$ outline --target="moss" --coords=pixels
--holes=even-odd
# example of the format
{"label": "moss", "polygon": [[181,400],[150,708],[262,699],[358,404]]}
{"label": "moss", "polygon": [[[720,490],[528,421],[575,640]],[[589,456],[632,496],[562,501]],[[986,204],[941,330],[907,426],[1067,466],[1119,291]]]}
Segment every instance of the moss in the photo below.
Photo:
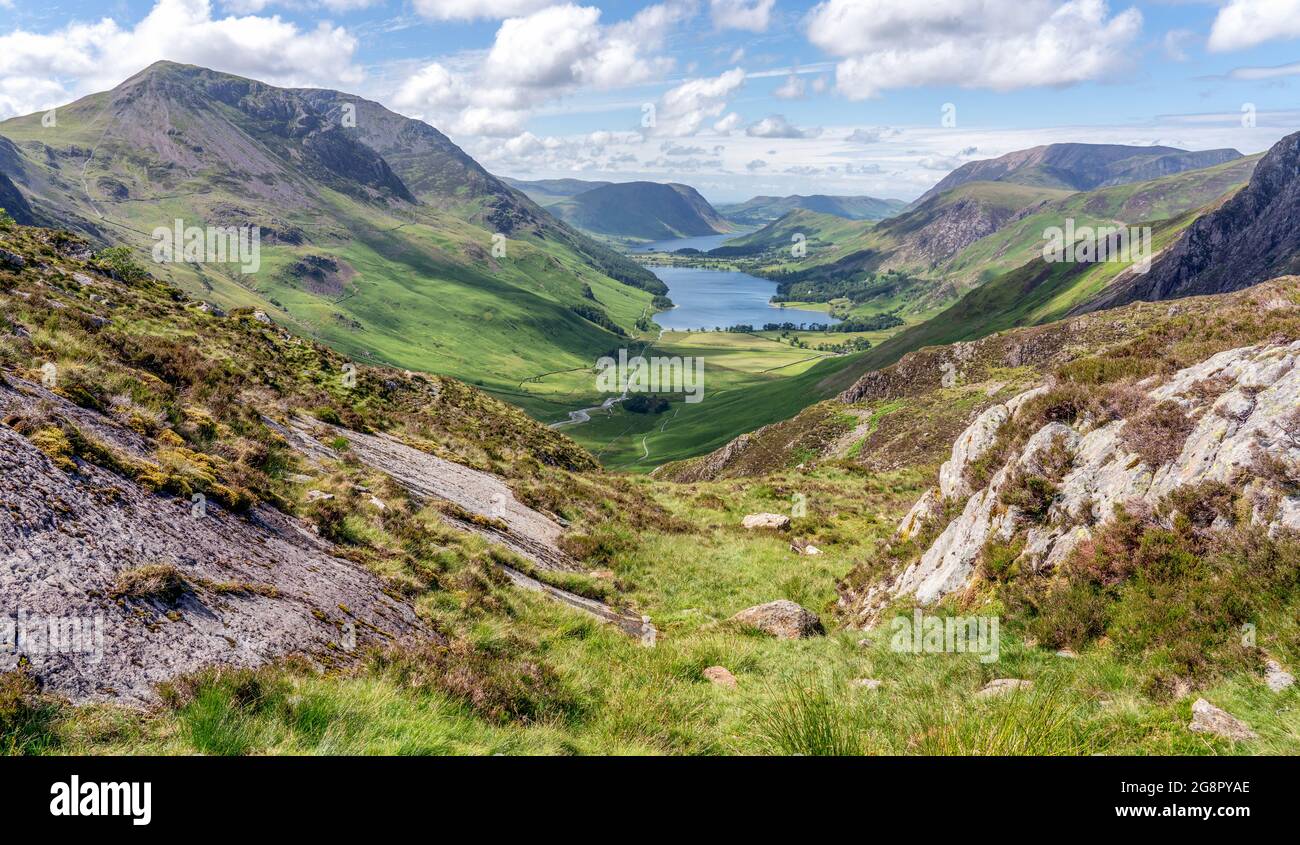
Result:
{"label": "moss", "polygon": [[31,442],[47,456],[57,466],[66,471],[71,472],[76,470],[76,464],[73,459],[74,453],[72,445],[63,430],[57,427],[47,427],[39,430],[30,435]]}

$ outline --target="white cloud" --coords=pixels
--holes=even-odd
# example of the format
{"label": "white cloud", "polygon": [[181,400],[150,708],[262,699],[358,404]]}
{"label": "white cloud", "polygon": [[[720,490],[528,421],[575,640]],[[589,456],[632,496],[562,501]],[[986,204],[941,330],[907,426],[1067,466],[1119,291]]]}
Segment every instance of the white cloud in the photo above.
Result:
{"label": "white cloud", "polygon": [[[744,84],[745,74],[741,68],[734,68],[716,77],[691,79],[666,92],[662,97],[657,111],[655,133],[677,137],[694,134],[702,127],[705,121],[721,116],[726,109],[727,101]],[[721,124],[731,119],[726,117]]]}
{"label": "white cloud", "polygon": [[745,166],[748,171],[755,172],[769,167],[766,161],[759,159],[749,161]]}
{"label": "white cloud", "polygon": [[533,112],[558,98],[583,90],[608,90],[660,77],[671,69],[672,60],[656,53],[668,33],[678,23],[696,13],[692,0],[672,0],[643,8],[628,21],[602,25],[600,9],[567,2],[503,21],[486,53],[462,53],[456,61],[446,60],[423,65],[400,84],[392,102],[407,113],[465,135],[517,136]]}
{"label": "white cloud", "polygon": [[[384,0],[222,0],[221,5],[224,10],[241,15],[254,14],[274,6],[281,6],[298,10],[323,8],[336,13],[343,13],[366,8],[384,2]],[[2,6],[4,0],[0,0]]]}
{"label": "white cloud", "polygon": [[780,99],[799,99],[805,96],[806,90],[804,81],[795,74],[791,74],[782,85],[773,90],[773,95]]}
{"label": "white cloud", "polygon": [[714,131],[723,134],[727,134],[739,128],[743,123],[743,119],[738,113],[732,112],[713,124]]}
{"label": "white cloud", "polygon": [[868,4],[853,0],[825,0],[808,13],[808,36],[813,43],[840,59],[836,69],[837,88],[851,99],[865,99],[887,89],[946,84],[1002,90],[1073,83],[1112,76],[1129,65],[1132,48],[1143,24],[1140,12],[1132,8],[1111,17],[1105,0],[933,0],[924,4],[908,0],[881,0]]}
{"label": "white cloud", "polygon": [[873,144],[894,136],[901,134],[901,130],[890,127],[860,127],[855,129],[844,139],[850,143],[863,144]]}
{"label": "white cloud", "polygon": [[414,0],[413,6],[420,15],[436,20],[502,19],[531,13],[548,6],[549,0]]}
{"label": "white cloud", "polygon": [[1232,79],[1251,80],[1258,80],[1289,76],[1300,75],[1300,62],[1268,67],[1243,67],[1232,70],[1229,74]]}
{"label": "white cloud", "polygon": [[822,131],[820,128],[803,130],[789,123],[783,115],[771,115],[748,126],[745,133],[751,137],[792,139],[801,138],[814,138],[820,136]]}
{"label": "white cloud", "polygon": [[1211,29],[1207,47],[1212,51],[1220,52],[1248,48],[1269,40],[1300,37],[1300,0],[1233,0],[1219,10]]}
{"label": "white cloud", "polygon": [[711,18],[718,29],[738,29],[756,32],[765,31],[769,25],[775,0],[753,0],[749,3],[744,0],[710,0]]}
{"label": "white cloud", "polygon": [[323,23],[308,31],[275,17],[252,16],[213,18],[209,0],[159,0],[149,13],[132,28],[125,28],[107,16],[94,23],[71,23],[50,33],[40,34],[18,29],[0,37],[0,93],[0,117],[46,109],[85,94],[111,88],[152,62],[163,59],[195,64],[283,85],[355,86],[364,76],[353,60],[357,41],[344,29]]}

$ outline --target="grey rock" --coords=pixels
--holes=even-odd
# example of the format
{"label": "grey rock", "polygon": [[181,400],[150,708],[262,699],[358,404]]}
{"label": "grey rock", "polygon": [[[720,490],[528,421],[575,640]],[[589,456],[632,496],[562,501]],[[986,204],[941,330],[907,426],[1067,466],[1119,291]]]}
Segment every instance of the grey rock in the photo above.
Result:
{"label": "grey rock", "polygon": [[979,698],[990,698],[1033,688],[1033,681],[1021,679],[1000,678],[991,681],[974,694]]}
{"label": "grey rock", "polygon": [[1187,728],[1193,732],[1210,734],[1237,741],[1247,741],[1257,739],[1257,734],[1239,719],[1201,698],[1196,700],[1192,707],[1192,719]]}
{"label": "grey rock", "polygon": [[742,521],[743,527],[749,530],[762,529],[785,530],[790,526],[791,520],[789,516],[764,512],[746,515]]}
{"label": "grey rock", "polygon": [[756,628],[783,639],[798,639],[824,634],[825,630],[820,619],[816,614],[789,600],[779,600],[748,608],[733,616],[732,620],[744,625]]}

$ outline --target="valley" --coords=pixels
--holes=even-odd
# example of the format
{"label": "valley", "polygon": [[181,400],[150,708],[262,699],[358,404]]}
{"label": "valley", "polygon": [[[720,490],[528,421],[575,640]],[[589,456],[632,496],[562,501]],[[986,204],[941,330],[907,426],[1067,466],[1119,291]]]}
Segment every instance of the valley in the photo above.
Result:
{"label": "valley", "polygon": [[[0,753],[19,755],[1298,755],[1300,744],[1300,360],[1300,132],[1247,156],[1234,149],[1068,142],[925,161],[911,203],[853,181],[843,194],[813,192],[747,155],[752,198],[727,202],[703,164],[700,187],[576,166],[581,154],[611,140],[534,141],[564,165],[491,171],[432,124],[339,89],[279,86],[194,65],[160,60],[110,89],[0,125],[0,593],[27,617],[94,621],[99,659],[20,641],[0,654]],[[754,149],[878,143],[888,127],[833,138],[770,116],[742,129],[696,92],[696,119]],[[157,230],[257,228],[256,262],[157,249]],[[1087,247],[1111,230],[1150,231],[1151,254],[1078,252],[1050,261],[1042,245],[1058,225]],[[647,131],[640,138],[673,162],[708,153]],[[486,132],[477,147],[507,165],[516,148]],[[653,387],[622,368],[644,358]]]}

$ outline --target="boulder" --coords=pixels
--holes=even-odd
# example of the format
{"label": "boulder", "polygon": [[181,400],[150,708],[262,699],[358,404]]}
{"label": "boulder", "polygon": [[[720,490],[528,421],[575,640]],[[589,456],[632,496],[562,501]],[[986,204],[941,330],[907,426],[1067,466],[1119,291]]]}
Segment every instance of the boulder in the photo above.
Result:
{"label": "boulder", "polygon": [[723,687],[736,688],[738,685],[737,680],[731,672],[722,666],[710,666],[703,670],[703,677],[712,683]]}
{"label": "boulder", "polygon": [[1281,665],[1275,660],[1267,660],[1265,674],[1265,681],[1270,690],[1276,693],[1281,692],[1294,684],[1296,678],[1290,673],[1285,671]]}
{"label": "boulder", "polygon": [[820,619],[816,614],[789,600],[779,600],[748,608],[733,616],[732,620],[751,627],[757,628],[779,638],[788,639],[798,639],[824,634],[825,630]]}
{"label": "boulder", "polygon": [[791,550],[800,555],[818,555],[822,554],[821,550],[806,539],[797,538],[791,542]]}
{"label": "boulder", "polygon": [[1187,728],[1194,732],[1211,734],[1236,741],[1256,740],[1257,736],[1245,723],[1202,698],[1193,703],[1192,710],[1192,719]]}
{"label": "boulder", "polygon": [[989,698],[1019,691],[1032,689],[1033,685],[1032,681],[1020,679],[1000,678],[991,681],[975,693],[976,697],[983,698]]}
{"label": "boulder", "polygon": [[742,523],[744,528],[749,530],[762,529],[785,530],[790,526],[791,520],[789,516],[771,513],[756,513],[745,516]]}

